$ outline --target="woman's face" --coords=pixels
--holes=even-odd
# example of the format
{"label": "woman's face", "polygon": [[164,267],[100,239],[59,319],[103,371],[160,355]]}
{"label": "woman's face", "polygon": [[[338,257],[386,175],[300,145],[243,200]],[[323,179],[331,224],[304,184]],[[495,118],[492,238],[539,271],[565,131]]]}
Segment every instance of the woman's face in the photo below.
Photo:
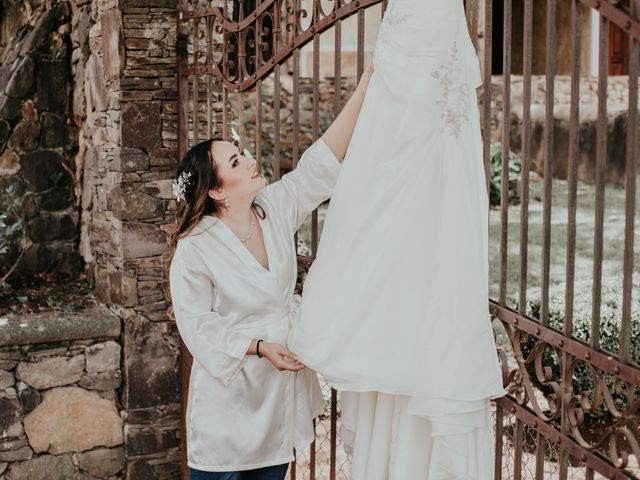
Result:
{"label": "woman's face", "polygon": [[258,173],[256,161],[243,155],[235,145],[229,142],[223,141],[217,141],[212,144],[212,155],[216,164],[218,174],[222,182],[222,187],[218,189],[221,194],[222,198],[227,197],[231,205],[234,199],[247,199],[252,201],[260,190],[264,187],[266,183],[263,177]]}

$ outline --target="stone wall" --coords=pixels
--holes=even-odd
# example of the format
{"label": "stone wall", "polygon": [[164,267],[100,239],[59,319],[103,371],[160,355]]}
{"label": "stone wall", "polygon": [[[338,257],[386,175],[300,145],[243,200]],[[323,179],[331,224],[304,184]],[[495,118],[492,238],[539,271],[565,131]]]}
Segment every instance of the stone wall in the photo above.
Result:
{"label": "stone wall", "polygon": [[0,202],[6,212],[11,204],[16,205],[9,222],[24,221],[23,235],[16,235],[6,256],[0,257],[0,269],[6,271],[17,261],[18,265],[14,277],[30,277],[35,274],[54,273],[59,277],[74,277],[81,271],[81,263],[77,248],[79,216],[75,202],[77,134],[70,103],[71,78],[69,67],[72,53],[70,42],[70,5],[63,1],[39,17],[33,26],[27,24],[16,33],[2,60],[0,71]]}
{"label": "stone wall", "polygon": [[[43,11],[33,11],[32,20],[51,26],[49,38],[37,40],[51,51],[63,52],[52,71],[29,66],[23,67],[32,77],[33,85],[29,93],[11,91],[11,96],[1,94],[0,106],[11,113],[11,122],[0,123],[0,132],[9,140],[18,124],[29,122],[27,133],[38,128],[37,142],[49,141],[47,135],[55,137],[56,147],[47,147],[44,159],[35,173],[48,178],[60,164],[53,162],[62,156],[64,181],[64,213],[57,202],[52,216],[42,202],[32,208],[36,215],[63,217],[66,211],[73,221],[73,235],[69,234],[70,249],[65,257],[80,265],[83,258],[87,277],[101,303],[123,320],[122,345],[122,381],[114,394],[127,426],[123,429],[126,463],[122,476],[134,480],[179,477],[179,423],[180,415],[178,365],[179,338],[174,322],[168,319],[163,260],[167,250],[165,229],[174,219],[176,205],[171,195],[171,182],[177,163],[176,138],[175,65],[176,23],[175,0],[52,0],[41,4]],[[26,171],[22,157],[41,147],[15,148],[16,155],[3,162],[3,179],[14,185]],[[63,120],[64,132],[43,127],[45,111]],[[40,106],[42,101],[65,102],[65,116]],[[64,65],[66,85],[57,85],[57,74]],[[49,184],[38,186],[38,192],[59,193]],[[13,61],[9,77],[25,77],[14,72],[21,64]],[[62,229],[40,228],[49,236]],[[60,245],[63,240],[46,238],[51,244]],[[28,8],[34,2],[22,1],[21,7]],[[7,51],[22,53],[23,47]],[[0,29],[10,24],[0,22]]]}
{"label": "stone wall", "polygon": [[42,8],[47,0],[5,0],[2,4],[2,8],[0,11],[0,59],[9,47],[13,38],[20,29],[31,20],[34,12]]}
{"label": "stone wall", "polygon": [[120,335],[120,319],[100,306],[75,315],[37,314],[20,317],[0,318],[0,473],[0,478],[8,480],[78,480],[122,478],[125,466],[124,443],[124,419],[126,415],[118,399],[117,391],[121,383],[121,348],[117,341]]}
{"label": "stone wall", "polygon": [[[607,149],[606,182],[613,185],[622,186],[624,182],[626,155],[627,118],[629,93],[627,77],[623,76],[609,77],[607,96]],[[596,77],[581,77],[580,86],[579,154],[578,179],[590,183],[595,183],[596,169],[596,144],[598,97],[597,93],[598,83]],[[554,110],[554,137],[553,176],[562,179],[567,177],[567,164],[569,148],[570,86],[571,79],[567,76],[557,76],[555,83]],[[532,124],[531,151],[531,169],[542,175],[544,170],[544,147],[546,78],[542,76],[534,76],[532,80],[531,118]],[[521,154],[522,143],[523,81],[521,76],[513,76],[511,95],[511,149]],[[497,141],[502,141],[503,107],[502,77],[494,77],[492,81],[492,138]]]}

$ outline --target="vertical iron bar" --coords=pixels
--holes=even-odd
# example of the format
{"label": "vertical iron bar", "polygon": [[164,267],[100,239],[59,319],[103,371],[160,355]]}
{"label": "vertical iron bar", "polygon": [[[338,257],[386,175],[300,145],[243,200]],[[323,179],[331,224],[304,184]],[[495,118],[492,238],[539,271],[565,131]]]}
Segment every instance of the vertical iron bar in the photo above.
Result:
{"label": "vertical iron bar", "polygon": [[506,305],[507,289],[508,232],[509,185],[509,163],[510,141],[511,91],[511,22],[512,0],[504,0],[503,49],[503,93],[502,158],[501,181],[500,210],[500,268],[499,291],[499,304]]}
{"label": "vertical iron bar", "polygon": [[544,437],[540,432],[541,431],[536,431],[536,461],[535,480],[543,480],[544,476],[545,442],[546,441]]}
{"label": "vertical iron bar", "polygon": [[502,480],[503,441],[504,419],[504,411],[502,407],[496,404],[496,421],[495,438],[496,446],[495,444],[494,475],[494,480]]}
{"label": "vertical iron bar", "polygon": [[182,72],[187,66],[188,59],[187,44],[187,40],[184,36],[178,39],[176,51],[178,66],[177,82],[178,98],[177,121],[178,135],[178,155],[180,161],[184,156],[188,148],[188,121],[189,89],[189,78]]}
{"label": "vertical iron bar", "polygon": [[[316,34],[313,40],[313,81],[312,112],[312,136],[314,143],[319,137],[319,73],[320,60],[319,56],[320,50],[320,36]],[[311,248],[313,257],[315,258],[318,246],[318,223],[317,210],[314,210],[312,214],[311,226],[312,228],[312,244]]]}
{"label": "vertical iron bar", "polygon": [[207,72],[205,74],[207,101],[207,138],[211,138],[213,134],[213,120],[212,91],[212,81],[213,79],[208,72],[213,65],[212,50],[212,24],[214,20],[213,17],[206,17],[205,21],[206,29],[206,60]]}
{"label": "vertical iron bar", "polygon": [[[228,100],[229,102],[228,93],[228,89],[222,85],[222,135],[226,141],[229,137],[229,123]],[[228,60],[227,56],[229,41],[229,34],[223,31],[222,36],[223,40],[222,59],[222,67],[223,77],[227,79],[228,73]],[[223,4],[224,5],[223,10],[225,20],[227,17],[227,2],[225,0]]]}
{"label": "vertical iron bar", "polygon": [[198,144],[199,140],[198,123],[198,119],[199,97],[198,93],[199,85],[199,76],[200,75],[196,74],[191,77],[192,81],[192,100],[191,119],[192,141],[192,146]]}
{"label": "vertical iron bar", "polygon": [[222,97],[223,105],[222,116],[223,128],[222,133],[225,140],[229,138],[229,113],[228,108],[229,94],[227,89],[223,87],[223,92]]}
{"label": "vertical iron bar", "polygon": [[514,480],[522,480],[522,466],[523,444],[523,433],[524,435],[523,427],[523,423],[520,419],[516,418],[515,427],[514,454]]}
{"label": "vertical iron bar", "polygon": [[314,418],[313,423],[314,434],[314,438],[311,444],[310,449],[309,470],[310,468],[309,475],[309,480],[316,480],[316,461],[317,427],[317,419]]}
{"label": "vertical iron bar", "polygon": [[335,480],[336,476],[337,448],[337,391],[332,388],[331,391],[331,402],[330,406],[331,410],[330,435],[330,480]]}
{"label": "vertical iron bar", "polygon": [[[334,67],[334,109],[333,114],[335,120],[341,109],[341,37],[342,33],[341,24],[341,20],[337,20],[335,26]],[[329,471],[330,480],[335,480],[336,476],[337,450],[337,391],[331,387],[330,432],[330,473]],[[339,5],[336,2],[336,9]]]}
{"label": "vertical iron bar", "polygon": [[[622,361],[630,362],[631,320],[631,310],[633,279],[635,219],[635,208],[637,177],[638,145],[638,82],[640,54],[639,41],[629,34],[629,105],[627,125],[627,152],[625,178],[626,203],[625,208],[625,237],[623,279],[622,315],[620,349],[619,353]],[[631,13],[634,18],[639,18],[638,2],[632,2]]]}
{"label": "vertical iron bar", "polygon": [[313,38],[313,54],[312,77],[312,136],[314,143],[319,137],[319,79],[320,71],[319,73],[320,63],[320,37],[317,33]]}
{"label": "vertical iron bar", "polygon": [[483,137],[484,147],[483,156],[485,167],[486,188],[488,193],[490,188],[490,157],[491,135],[491,110],[492,88],[492,40],[493,28],[492,23],[493,5],[493,0],[485,0],[485,16],[484,39],[484,64],[483,105]]}
{"label": "vertical iron bar", "polygon": [[255,153],[257,166],[260,172],[262,172],[262,117],[263,115],[262,98],[263,93],[262,88],[262,80],[258,80],[256,87],[256,120],[255,143]]}
{"label": "vertical iron bar", "polygon": [[[300,129],[299,124],[299,49],[295,49],[293,53],[293,122],[292,168],[295,168],[298,162]],[[294,459],[290,467],[290,480],[297,480],[297,453],[294,448]],[[294,17],[297,18],[299,2],[295,0],[293,8]],[[297,251],[297,234],[296,232],[295,242]],[[276,46],[276,40],[274,36],[273,42]],[[295,31],[291,34],[295,37]],[[274,24],[274,30],[277,28]],[[276,52],[274,49],[274,56]],[[275,171],[274,176],[275,179]],[[315,420],[314,425],[315,428]]]}
{"label": "vertical iron bar", "polygon": [[[313,38],[313,75],[312,86],[313,90],[312,101],[312,136],[314,143],[319,137],[319,87],[320,65],[320,36],[316,33]],[[318,247],[318,213],[316,208],[312,213],[311,226],[312,257],[315,258]],[[310,460],[310,480],[315,480],[316,476],[316,440],[315,437],[311,447]],[[314,420],[314,426],[316,425]]]}
{"label": "vertical iron bar", "polygon": [[[565,295],[565,310],[563,332],[565,336],[570,337],[573,331],[573,316],[576,238],[577,188],[577,167],[579,151],[579,106],[581,57],[581,29],[579,0],[571,0],[571,88],[569,134],[569,151],[567,180],[568,186],[568,205]],[[570,434],[567,405],[572,393],[572,380],[569,365],[573,358],[569,353],[563,350],[561,358],[561,432],[566,435]],[[567,478],[568,458],[567,453],[563,451],[560,460],[560,478]]]}
{"label": "vertical iron bar", "polygon": [[338,115],[341,109],[341,85],[342,81],[341,72],[341,49],[342,21],[337,19],[335,26],[335,46],[334,53],[335,51],[334,66],[335,89],[334,96],[334,119]]}
{"label": "vertical iron bar", "polygon": [[556,57],[556,30],[557,0],[547,0],[546,25],[547,32],[546,47],[546,75],[545,124],[544,184],[543,205],[542,277],[541,285],[541,298],[540,319],[543,324],[548,324],[549,285],[550,269],[550,244],[551,222],[552,185],[554,145],[554,108]]}
{"label": "vertical iron bar", "polygon": [[577,194],[577,171],[579,151],[579,115],[580,93],[581,49],[581,23],[580,12],[581,6],[578,0],[572,0],[571,35],[571,88],[569,134],[568,182],[568,207],[567,236],[565,308],[564,333],[567,337],[572,335],[573,327],[573,313],[575,269]]}
{"label": "vertical iron bar", "polygon": [[[199,121],[199,73],[192,76],[193,97],[192,120],[193,142],[193,146],[199,143],[199,133],[198,129]],[[200,56],[198,40],[198,31],[199,19],[195,19],[193,22],[193,38],[194,60],[194,65],[195,67],[199,66],[199,62]]]}
{"label": "vertical iron bar", "polygon": [[526,313],[526,298],[528,266],[529,192],[531,141],[531,93],[533,46],[533,0],[524,1],[523,77],[522,145],[521,189],[520,194],[521,199],[520,212],[520,244],[519,267],[519,292],[518,311],[521,315]]}
{"label": "vertical iron bar", "polygon": [[241,152],[246,148],[244,137],[244,92],[238,92],[237,94],[238,124],[238,134],[239,138],[238,147]]}
{"label": "vertical iron bar", "polygon": [[593,273],[591,347],[599,348],[601,302],[603,239],[605,179],[605,169],[607,157],[607,94],[608,72],[608,54],[609,20],[600,14],[599,70],[598,81],[598,108],[596,156],[596,194]]}
{"label": "vertical iron bar", "polygon": [[273,173],[273,180],[276,181],[280,178],[280,166],[281,144],[281,137],[280,139],[281,129],[280,109],[281,85],[280,72],[281,66],[277,63],[274,68],[274,149],[272,161]]}
{"label": "vertical iron bar", "polygon": [[[229,123],[228,100],[229,102],[228,93],[228,89],[223,86],[222,89],[222,135],[225,140],[229,139]],[[222,37],[223,41],[222,56],[222,70],[224,78],[228,78],[228,67],[229,69],[227,54],[229,50],[229,34],[223,30]],[[223,6],[223,17],[226,21],[229,17],[228,12],[228,0],[222,0]]]}
{"label": "vertical iron bar", "polygon": [[299,158],[299,141],[300,137],[299,102],[300,60],[300,53],[299,49],[295,49],[293,53],[293,112],[293,136],[294,134],[292,149],[292,168],[296,168]]}
{"label": "vertical iron bar", "polygon": [[364,44],[365,22],[365,13],[364,9],[360,9],[357,14],[357,81],[359,81],[364,71]]}
{"label": "vertical iron bar", "polygon": [[294,459],[290,465],[290,480],[296,480],[297,476],[297,452],[295,448],[294,449],[293,453]]}
{"label": "vertical iron bar", "polygon": [[[177,116],[178,150],[178,162],[182,159],[186,153],[188,146],[188,114],[189,94],[188,77],[182,72],[187,66],[188,61],[187,38],[181,34],[181,14],[179,14],[177,24],[178,38],[176,48],[177,70]],[[188,389],[190,373],[190,353],[181,339],[180,344],[180,369],[181,391],[180,399],[181,403],[180,433],[181,480],[188,480],[186,424],[186,409],[188,402]],[[179,0],[178,9],[184,6],[184,0]]]}

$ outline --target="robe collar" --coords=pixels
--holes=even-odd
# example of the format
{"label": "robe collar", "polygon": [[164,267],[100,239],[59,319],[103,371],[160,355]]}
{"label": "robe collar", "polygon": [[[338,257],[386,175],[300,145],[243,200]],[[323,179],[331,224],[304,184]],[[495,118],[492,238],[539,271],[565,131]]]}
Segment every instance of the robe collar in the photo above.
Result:
{"label": "robe collar", "polygon": [[267,219],[262,219],[258,217],[258,222],[262,230],[269,269],[265,268],[223,221],[216,217],[212,216],[204,216],[199,223],[198,227],[205,230],[214,230],[219,235],[222,241],[242,259],[244,263],[253,268],[264,273],[272,273],[274,265],[272,261],[272,255],[270,254],[272,250],[272,235],[271,228]]}

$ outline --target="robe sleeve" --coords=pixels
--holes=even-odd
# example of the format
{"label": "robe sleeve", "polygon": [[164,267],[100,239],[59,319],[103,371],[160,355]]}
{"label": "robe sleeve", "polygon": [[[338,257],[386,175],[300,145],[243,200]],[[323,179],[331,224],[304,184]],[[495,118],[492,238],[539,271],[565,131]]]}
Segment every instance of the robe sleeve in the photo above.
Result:
{"label": "robe sleeve", "polygon": [[205,263],[191,247],[187,250],[177,251],[170,268],[170,287],[174,312],[178,329],[182,339],[195,360],[199,362],[208,373],[226,385],[230,383],[243,366],[247,351],[253,339],[231,328],[225,327],[224,317],[212,309],[214,288],[213,279],[203,266]]}
{"label": "robe sleeve", "polygon": [[310,148],[305,151],[296,168],[283,176],[281,180],[266,187],[263,193],[275,206],[293,228],[293,232],[297,231],[308,215],[323,202],[331,196],[339,174],[341,164],[321,137]]}

